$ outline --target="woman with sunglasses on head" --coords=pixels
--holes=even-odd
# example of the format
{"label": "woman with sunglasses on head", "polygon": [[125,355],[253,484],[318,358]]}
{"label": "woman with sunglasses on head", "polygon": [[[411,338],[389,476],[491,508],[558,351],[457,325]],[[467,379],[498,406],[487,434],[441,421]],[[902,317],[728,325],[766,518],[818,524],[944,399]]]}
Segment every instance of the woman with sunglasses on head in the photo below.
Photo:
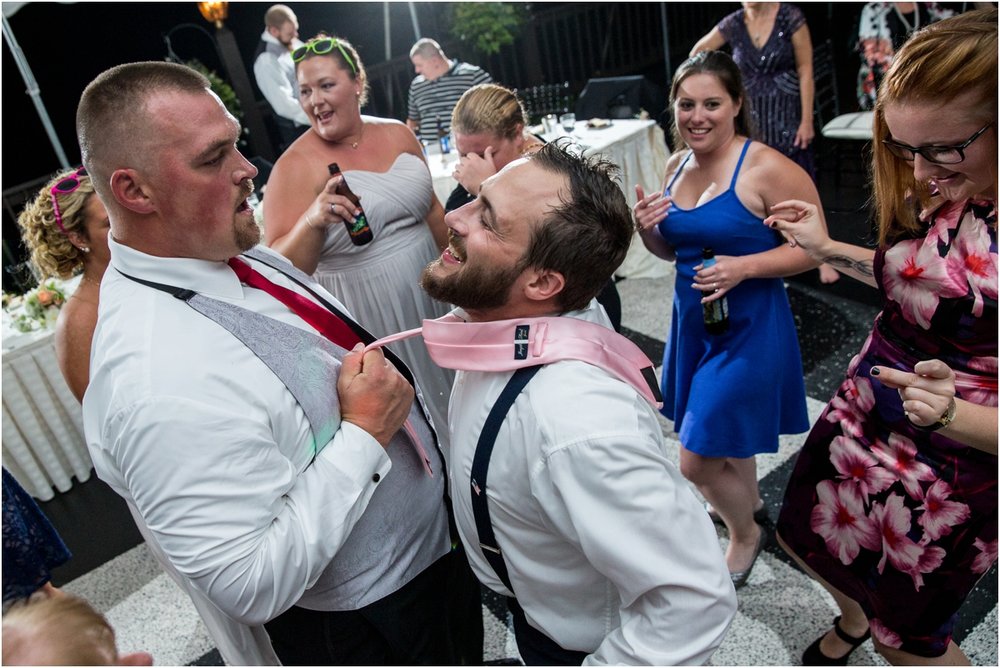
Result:
{"label": "woman with sunglasses on head", "polygon": [[[263,205],[266,242],[339,298],[376,338],[421,326],[422,320],[446,315],[448,308],[428,297],[418,285],[422,270],[448,243],[443,209],[434,192],[422,148],[412,131],[399,121],[360,114],[368,93],[367,74],[355,48],[343,39],[320,35],[293,51],[301,104],[312,125],[279,159],[271,172]],[[394,349],[416,375],[440,439],[447,435],[447,405],[454,374],[434,364],[418,338],[394,344]],[[371,241],[357,246],[346,228],[362,210],[371,232]],[[360,207],[336,189],[344,180],[360,199]],[[331,177],[328,166],[336,162],[343,174]]]}
{"label": "woman with sunglasses on head", "polygon": [[41,188],[34,200],[23,210],[18,219],[23,241],[31,254],[31,261],[42,281],[52,276],[67,280],[82,268],[81,280],[75,292],[61,309],[56,325],[55,348],[60,369],[75,397],[81,402],[89,381],[89,363],[92,338],[97,319],[100,283],[110,260],[108,245],[109,220],[104,205],[94,192],[90,179],[82,168],[57,176]]}
{"label": "woman with sunglasses on head", "polygon": [[877,93],[873,130],[873,167],[879,240],[876,251],[830,240],[814,206],[796,200],[779,204],[766,222],[813,256],[880,291],[884,306],[864,347],[848,366],[846,380],[816,423],[799,456],[787,488],[777,529],[784,548],[831,593],[841,610],[831,626],[802,655],[805,665],[845,665],[851,652],[871,635],[876,650],[892,664],[968,664],[968,660],[952,638],[959,608],[977,581],[995,564],[997,553],[997,26],[997,9],[970,12],[936,23],[915,34],[897,54]]}

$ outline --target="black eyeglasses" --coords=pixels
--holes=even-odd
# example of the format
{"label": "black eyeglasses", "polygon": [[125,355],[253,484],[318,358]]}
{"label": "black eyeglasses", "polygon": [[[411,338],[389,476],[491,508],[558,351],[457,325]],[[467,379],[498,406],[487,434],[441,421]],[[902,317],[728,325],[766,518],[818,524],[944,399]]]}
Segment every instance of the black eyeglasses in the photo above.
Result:
{"label": "black eyeglasses", "polygon": [[302,61],[310,51],[318,55],[326,55],[333,51],[334,47],[338,50],[352,70],[355,75],[357,75],[357,69],[351,58],[343,47],[338,39],[334,38],[318,38],[310,41],[292,51],[291,57],[294,63]]}
{"label": "black eyeglasses", "polygon": [[897,142],[891,139],[885,139],[881,141],[894,156],[906,161],[913,161],[918,153],[928,162],[936,164],[956,164],[962,162],[965,158],[964,150],[983,134],[993,123],[988,123],[962,144],[951,146],[939,146],[933,145],[914,147]]}

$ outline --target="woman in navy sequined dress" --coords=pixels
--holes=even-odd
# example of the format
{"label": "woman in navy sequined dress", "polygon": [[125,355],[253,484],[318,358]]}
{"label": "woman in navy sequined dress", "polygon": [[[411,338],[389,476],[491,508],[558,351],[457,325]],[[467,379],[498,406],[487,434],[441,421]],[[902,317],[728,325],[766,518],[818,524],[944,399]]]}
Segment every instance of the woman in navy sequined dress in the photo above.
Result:
{"label": "woman in navy sequined dress", "polygon": [[739,66],[751,104],[751,115],[760,140],[792,159],[815,178],[814,162],[811,144],[815,134],[813,122],[814,81],[811,38],[803,14],[797,7],[784,3],[745,3],[743,8],[723,18],[715,28],[696,43],[691,52],[692,56],[700,51],[716,50],[729,43],[734,61]]}
{"label": "woman in navy sequined dress", "polygon": [[[754,137],[789,157],[803,168],[815,182],[816,176],[812,143],[815,134],[813,117],[814,99],[813,57],[811,37],[803,14],[797,7],[784,3],[743,2],[744,8],[728,15],[693,47],[691,55],[707,50],[716,50],[729,43],[734,61],[739,67],[750,102],[751,116],[755,131]],[[838,271],[823,263],[818,269],[822,283],[833,283],[839,279]]]}

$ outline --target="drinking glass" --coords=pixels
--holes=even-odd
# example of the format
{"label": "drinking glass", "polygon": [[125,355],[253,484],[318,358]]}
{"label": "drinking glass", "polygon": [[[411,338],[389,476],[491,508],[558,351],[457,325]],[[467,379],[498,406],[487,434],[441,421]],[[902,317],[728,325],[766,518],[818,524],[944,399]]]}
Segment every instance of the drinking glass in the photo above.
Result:
{"label": "drinking glass", "polygon": [[565,113],[560,116],[560,122],[565,132],[570,133],[574,132],[575,126],[576,118],[574,113]]}

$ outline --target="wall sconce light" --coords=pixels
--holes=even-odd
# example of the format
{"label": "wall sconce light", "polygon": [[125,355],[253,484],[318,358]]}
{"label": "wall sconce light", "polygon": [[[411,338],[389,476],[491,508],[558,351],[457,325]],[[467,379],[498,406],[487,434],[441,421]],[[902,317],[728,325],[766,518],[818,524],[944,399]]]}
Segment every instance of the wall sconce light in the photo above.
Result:
{"label": "wall sconce light", "polygon": [[206,21],[213,22],[216,28],[221,29],[223,26],[223,21],[228,17],[228,2],[222,1],[216,1],[212,2],[198,2],[198,9]]}

